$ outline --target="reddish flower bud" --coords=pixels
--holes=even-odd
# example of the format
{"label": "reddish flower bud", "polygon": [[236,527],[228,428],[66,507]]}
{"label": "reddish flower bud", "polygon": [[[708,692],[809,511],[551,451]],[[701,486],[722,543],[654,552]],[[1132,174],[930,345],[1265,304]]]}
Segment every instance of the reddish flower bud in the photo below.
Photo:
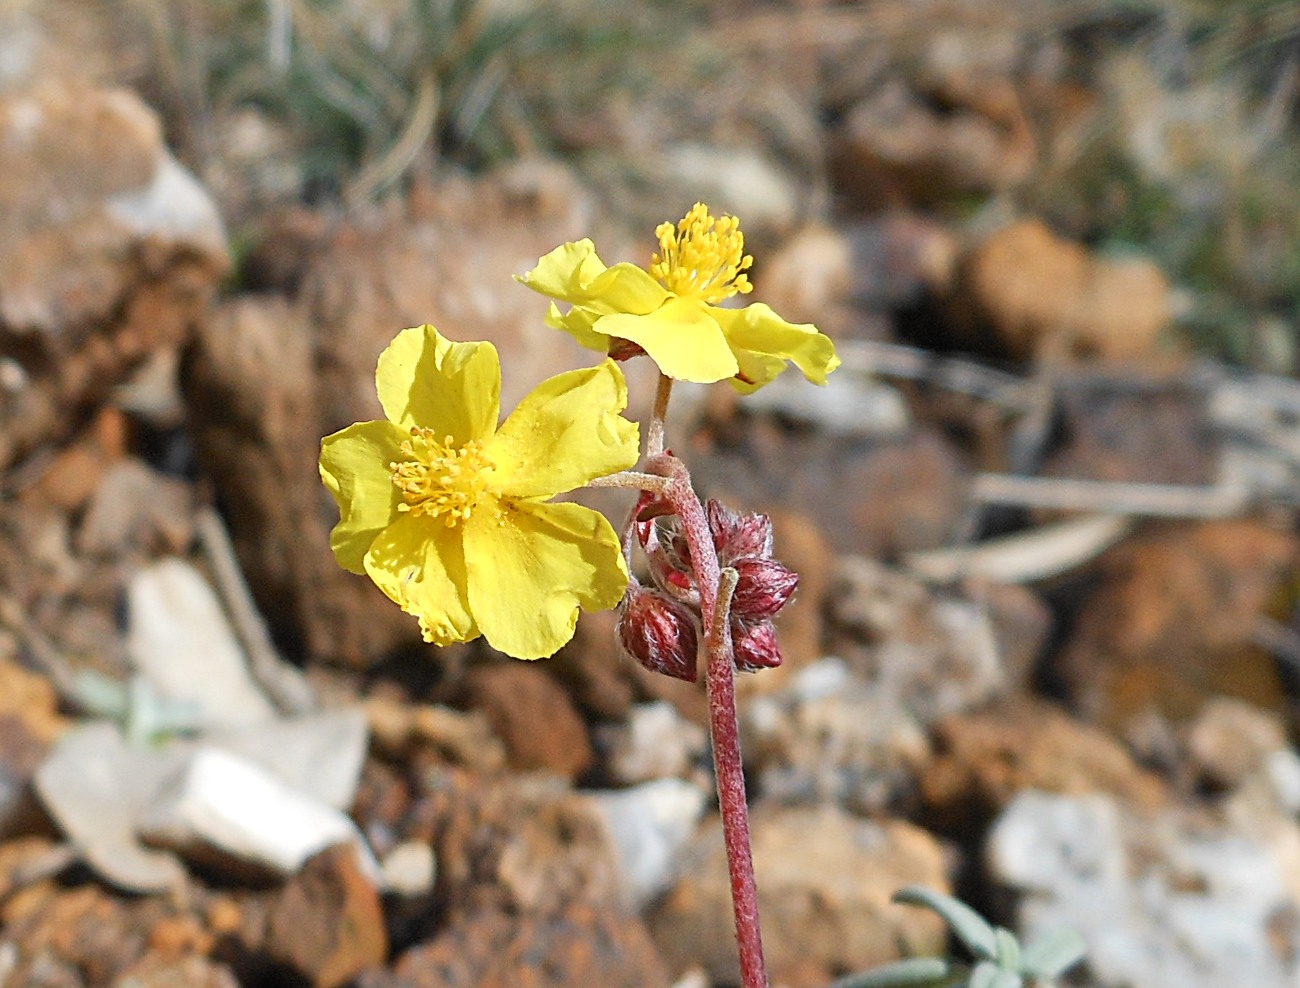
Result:
{"label": "reddish flower bud", "polygon": [[772,526],[769,517],[763,514],[737,512],[711,498],[704,506],[715,546],[724,567],[744,558],[770,558],[773,547]]}
{"label": "reddish flower bud", "polygon": [[752,624],[733,622],[732,631],[734,660],[736,669],[742,672],[753,672],[766,668],[774,668],[780,665],[782,660],[775,627],[769,620]]}
{"label": "reddish flower bud", "polygon": [[674,600],[654,590],[646,590],[634,581],[620,606],[617,628],[618,639],[625,652],[649,670],[694,683],[697,677],[698,636],[695,624],[688,611]]}
{"label": "reddish flower bud", "polygon": [[731,602],[732,614],[743,622],[751,623],[771,618],[788,602],[798,586],[799,575],[773,559],[766,558],[746,558],[733,564],[739,578]]}

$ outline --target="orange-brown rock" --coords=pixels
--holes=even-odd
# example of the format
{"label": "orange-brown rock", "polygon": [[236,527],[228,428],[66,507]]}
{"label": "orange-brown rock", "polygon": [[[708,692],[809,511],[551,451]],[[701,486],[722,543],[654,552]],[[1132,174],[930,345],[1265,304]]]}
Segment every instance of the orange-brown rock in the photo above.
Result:
{"label": "orange-brown rock", "polygon": [[578,776],[590,766],[594,756],[586,727],[567,692],[543,670],[534,665],[512,661],[506,664],[477,667],[467,672],[464,685],[466,705],[484,712],[495,733],[505,744],[509,764],[516,770],[545,770],[571,778]]}
{"label": "orange-brown rock", "polygon": [[671,981],[639,917],[579,903],[553,915],[523,916],[490,909],[478,910],[451,924],[429,943],[410,950],[394,964],[395,978],[366,981],[366,988],[519,988],[570,988],[578,985],[605,988],[667,988]]}
{"label": "orange-brown rock", "polygon": [[315,855],[280,893],[270,911],[266,949],[269,955],[307,978],[314,988],[337,988],[353,979],[359,972],[384,962],[388,944],[382,905],[375,885],[362,871],[355,846],[339,845]]}
{"label": "orange-brown rock", "polygon": [[94,406],[154,351],[184,343],[201,320],[227,261],[224,231],[211,199],[165,150],[158,118],[128,91],[91,88],[83,84],[47,82],[29,91],[0,95],[0,367],[7,383],[0,393],[0,468],[44,442],[64,439],[77,424],[77,411]]}
{"label": "orange-brown rock", "polygon": [[1097,792],[1109,793],[1138,808],[1157,809],[1169,799],[1160,778],[1138,766],[1121,744],[1109,733],[1075,719],[1050,704],[1021,695],[982,712],[949,716],[934,726],[934,756],[919,774],[921,792],[936,825],[946,832],[971,832],[984,825],[1021,790],[1032,789],[1069,795]]}
{"label": "orange-brown rock", "polygon": [[[911,955],[937,953],[946,939],[938,917],[916,913],[891,903],[890,897],[899,888],[916,882],[944,892],[948,888],[944,853],[937,839],[909,823],[891,820],[877,822],[855,818],[832,805],[816,807],[759,807],[752,816],[753,848],[766,955],[773,982],[796,988],[821,988],[838,972],[864,969]],[[656,908],[648,924],[663,957],[675,971],[701,965],[717,983],[739,983],[728,877],[720,827],[714,826],[696,838],[695,865]]]}
{"label": "orange-brown rock", "polygon": [[1295,578],[1299,547],[1295,535],[1251,520],[1164,525],[1113,549],[1100,560],[1098,589],[1083,603],[1075,628],[1055,663],[1073,705],[1089,719],[1119,729],[1152,710],[1178,721],[1193,717],[1207,699],[1220,693],[1245,699],[1271,711],[1283,709],[1281,685],[1273,657],[1251,643],[1256,623],[1284,583]]}
{"label": "orange-brown rock", "polygon": [[1163,273],[1151,262],[1142,258],[1112,259],[1097,256],[1079,244],[1056,236],[1041,220],[1029,219],[1010,224],[976,246],[961,259],[951,306],[954,324],[965,327],[964,344],[1020,360],[1069,356],[1114,361],[1152,357],[1159,335],[1172,318],[1170,287]]}

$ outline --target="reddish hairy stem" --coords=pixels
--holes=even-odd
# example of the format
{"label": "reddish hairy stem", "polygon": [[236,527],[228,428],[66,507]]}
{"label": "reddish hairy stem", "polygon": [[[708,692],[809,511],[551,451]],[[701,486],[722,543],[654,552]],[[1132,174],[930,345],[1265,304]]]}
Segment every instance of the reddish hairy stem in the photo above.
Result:
{"label": "reddish hairy stem", "polygon": [[736,579],[735,570],[721,570],[704,509],[691,484],[687,470],[679,460],[667,456],[655,458],[649,466],[651,472],[668,474],[672,481],[663,494],[677,514],[689,546],[700,596],[706,658],[706,682],[716,780],[730,877],[743,988],[768,988],[762,945],[741,754],[735,690],[735,671],[730,630],[730,602]]}

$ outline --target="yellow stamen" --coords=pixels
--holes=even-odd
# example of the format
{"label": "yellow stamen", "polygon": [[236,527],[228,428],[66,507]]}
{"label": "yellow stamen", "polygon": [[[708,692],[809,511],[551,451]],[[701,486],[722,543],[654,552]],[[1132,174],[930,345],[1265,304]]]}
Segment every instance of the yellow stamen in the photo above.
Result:
{"label": "yellow stamen", "polygon": [[704,204],[696,203],[677,226],[664,222],[655,231],[661,251],[654,256],[649,271],[667,290],[679,296],[698,299],[708,304],[716,304],[737,293],[748,294],[753,286],[744,272],[752,265],[753,257],[743,253],[744,239],[736,217],[726,216],[714,219]]}
{"label": "yellow stamen", "polygon": [[403,503],[398,505],[399,511],[439,518],[450,528],[469,518],[487,485],[488,475],[496,466],[484,455],[482,442],[472,439],[459,448],[453,448],[453,437],[447,436],[439,443],[430,429],[415,427],[411,429],[411,439],[403,442],[400,448],[405,459],[389,464],[393,483],[402,495]]}

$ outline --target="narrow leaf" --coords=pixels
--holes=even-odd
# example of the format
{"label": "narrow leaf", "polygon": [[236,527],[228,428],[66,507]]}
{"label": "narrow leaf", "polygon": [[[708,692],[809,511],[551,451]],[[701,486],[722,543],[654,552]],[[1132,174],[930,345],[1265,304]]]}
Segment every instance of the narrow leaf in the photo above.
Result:
{"label": "narrow leaf", "polygon": [[892,963],[864,972],[849,975],[835,981],[829,988],[928,988],[945,984],[950,981],[954,973],[953,965],[944,958],[932,957],[917,957]]}
{"label": "narrow leaf", "polygon": [[969,988],[1023,988],[1023,980],[1019,975],[1005,970],[992,961],[981,961],[976,965],[968,982]]}
{"label": "narrow leaf", "polygon": [[927,907],[939,914],[951,927],[956,935],[979,960],[993,960],[997,955],[997,939],[992,926],[970,907],[954,898],[921,886],[909,886],[894,893],[893,901]]}
{"label": "narrow leaf", "polygon": [[1084,958],[1086,951],[1086,943],[1080,934],[1070,928],[1059,928],[1048,932],[1037,938],[1024,948],[1021,965],[1023,971],[1035,978],[1052,980],[1056,978]]}
{"label": "narrow leaf", "polygon": [[995,934],[997,944],[996,955],[996,964],[1005,971],[1012,972],[1019,972],[1021,968],[1021,951],[1020,944],[1012,933],[1004,928],[996,927]]}

